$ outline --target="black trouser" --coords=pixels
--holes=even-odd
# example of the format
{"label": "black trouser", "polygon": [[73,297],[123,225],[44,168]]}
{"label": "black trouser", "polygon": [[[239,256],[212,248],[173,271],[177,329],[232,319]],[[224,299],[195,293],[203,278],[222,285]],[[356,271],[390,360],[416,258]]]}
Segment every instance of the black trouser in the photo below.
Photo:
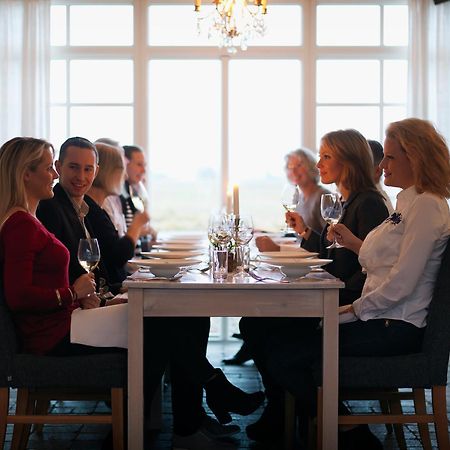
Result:
{"label": "black trouser", "polygon": [[[203,385],[214,373],[214,369],[206,358],[206,353],[210,324],[209,318],[144,318],[144,415],[148,416],[154,394],[160,383],[163,374],[170,363],[172,371],[172,404],[174,423],[174,433],[182,435],[189,435],[198,430],[206,414],[202,406],[203,394]],[[123,352],[127,350],[115,348],[94,347],[70,343],[70,336],[66,336],[63,340],[54,347],[48,354],[52,356],[71,356],[97,354],[113,352]]]}
{"label": "black trouser", "polygon": [[[282,326],[272,326],[270,334],[264,340],[264,344],[259,347],[259,355],[269,380],[277,387],[289,390],[301,403],[310,415],[315,415],[317,410],[316,385],[313,375],[313,369],[320,364],[322,357],[322,330],[317,328],[317,323],[309,319],[287,319]],[[404,321],[391,320],[386,324],[385,319],[375,319],[364,322],[360,320],[339,326],[339,356],[392,356],[417,352],[421,347],[424,329],[420,329]],[[246,326],[242,328],[245,337]]]}

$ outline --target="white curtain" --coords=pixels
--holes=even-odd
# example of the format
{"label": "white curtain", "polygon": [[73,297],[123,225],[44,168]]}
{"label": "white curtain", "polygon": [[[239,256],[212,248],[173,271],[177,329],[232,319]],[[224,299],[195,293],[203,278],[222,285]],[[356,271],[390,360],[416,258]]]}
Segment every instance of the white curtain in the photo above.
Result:
{"label": "white curtain", "polygon": [[45,138],[49,135],[49,82],[50,48],[50,0],[0,0],[0,144],[15,136],[29,136]]}
{"label": "white curtain", "polygon": [[409,86],[408,109],[409,115],[425,119],[432,120],[450,144],[450,2],[434,5],[433,0],[409,0],[410,22]]}

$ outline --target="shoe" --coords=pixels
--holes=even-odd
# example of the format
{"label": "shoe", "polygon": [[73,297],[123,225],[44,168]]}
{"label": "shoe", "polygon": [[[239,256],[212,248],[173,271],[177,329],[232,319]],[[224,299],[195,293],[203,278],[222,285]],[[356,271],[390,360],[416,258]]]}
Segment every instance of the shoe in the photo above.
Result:
{"label": "shoe", "polygon": [[274,403],[269,401],[261,416],[258,421],[246,427],[246,434],[251,439],[258,442],[275,442],[283,438],[284,434],[284,410],[282,404]]}
{"label": "shoe", "polygon": [[204,434],[213,439],[217,439],[230,437],[240,432],[241,430],[239,426],[235,425],[222,425],[215,419],[207,415],[204,420],[200,429]]}
{"label": "shoe", "polygon": [[241,365],[248,361],[252,359],[252,358],[248,349],[248,347],[244,342],[241,347],[238,351],[232,358],[224,359],[221,361],[226,365]]}
{"label": "shoe", "polygon": [[237,448],[236,444],[229,442],[222,441],[217,439],[213,439],[205,434],[203,431],[199,430],[195,433],[187,436],[173,435],[173,450],[236,450]]}
{"label": "shoe", "polygon": [[338,446],[339,450],[383,450],[383,446],[379,439],[371,432],[368,425],[364,424],[365,425],[359,425],[356,427],[347,431],[343,431],[339,432],[338,437]]}
{"label": "shoe", "polygon": [[206,394],[206,402],[220,423],[225,424],[232,421],[230,412],[245,416],[254,412],[264,401],[264,393],[260,391],[251,394],[246,393],[229,382],[228,380],[220,369],[215,369],[216,375],[206,383],[204,387]]}

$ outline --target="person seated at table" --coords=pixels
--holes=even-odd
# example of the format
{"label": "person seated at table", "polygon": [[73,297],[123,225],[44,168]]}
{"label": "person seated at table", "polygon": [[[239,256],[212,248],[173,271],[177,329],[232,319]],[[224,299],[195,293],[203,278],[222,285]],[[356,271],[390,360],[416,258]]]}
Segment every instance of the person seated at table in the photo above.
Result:
{"label": "person seated at table", "polygon": [[[362,239],[343,223],[335,225],[330,234],[335,236],[338,242],[359,256],[360,263],[367,270],[367,277],[361,295],[350,304],[340,307],[339,352],[340,356],[389,356],[420,352],[424,332],[427,322],[427,314],[442,257],[450,235],[450,222],[449,207],[446,199],[450,198],[450,155],[445,140],[429,121],[412,118],[388,124],[384,146],[384,157],[380,165],[384,172],[386,185],[401,188],[394,213]],[[316,413],[316,387],[313,380],[312,368],[321,358],[321,331],[314,328],[301,327],[284,331],[280,329],[267,340],[264,351],[266,367],[273,379],[282,387],[294,394],[302,407],[313,417]],[[365,424],[341,431],[339,449],[382,449],[382,445]]]}
{"label": "person seated at table", "polygon": [[372,152],[374,167],[374,181],[377,188],[383,196],[387,208],[390,215],[394,209],[391,201],[388,195],[385,191],[381,185],[382,168],[378,167],[384,156],[383,147],[379,141],[373,140],[368,140],[369,146]]}
{"label": "person seated at table", "polygon": [[[335,183],[338,187],[343,205],[343,214],[340,220],[362,239],[389,215],[381,195],[376,188],[373,179],[373,165],[371,153],[367,141],[362,134],[354,129],[332,131],[322,137],[317,165],[322,183],[329,184]],[[265,351],[266,343],[279,328],[301,328],[312,322],[312,327],[317,327],[318,319],[243,318],[240,322],[240,328],[244,341],[248,343],[253,358],[261,374],[265,386],[268,403],[260,419],[247,427],[247,433],[250,438],[258,441],[275,440],[281,437],[283,429],[284,392],[267,372]],[[331,239],[328,225],[320,234],[308,227],[301,215],[295,212],[288,212],[285,219],[297,233],[302,236],[301,246],[307,250],[319,253],[321,258],[328,258],[333,261],[323,268],[346,284],[339,292],[339,305],[349,304],[360,296],[365,278],[357,257],[353,252],[345,248],[328,248]]]}
{"label": "person seated at table", "polygon": [[[321,215],[320,209],[321,195],[330,191],[319,185],[319,172],[316,166],[317,158],[311,150],[305,148],[301,148],[288,153],[285,158],[286,162],[285,168],[287,177],[289,182],[299,187],[301,194],[296,210],[303,218],[308,227],[320,234],[325,225],[325,221]],[[260,251],[280,251],[280,246],[267,236],[258,236],[255,241],[257,246]]]}
{"label": "person seated at table", "polygon": [[[206,351],[210,322],[208,317],[186,318],[145,318],[144,340],[150,348],[146,357],[151,359],[154,369],[158,374],[151,386],[155,386],[162,376],[169,362],[172,368],[172,387],[175,394],[173,398],[175,435],[174,446],[190,446],[193,440],[198,447],[198,440],[202,445],[219,447],[223,444],[212,439],[206,440],[201,429],[205,420],[211,423],[202,406],[203,388],[206,392],[208,404],[221,423],[232,421],[226,408],[238,413],[251,414],[263,401],[262,393],[247,394],[230,384],[222,372],[211,365],[206,357]],[[112,254],[124,238],[120,238],[108,214],[100,208],[107,195],[120,191],[125,175],[125,170],[120,152],[116,147],[97,143],[96,148],[98,155],[98,173],[84,198],[89,207],[88,219],[93,231],[99,242],[100,249],[105,261],[109,280],[124,281],[126,277],[125,270],[119,271],[120,260],[123,266],[132,253],[133,247],[128,248],[128,256]],[[233,434],[238,428],[224,428],[216,424],[214,428],[221,434],[226,435]],[[155,390],[147,390],[145,394],[147,399],[145,404],[149,405]]]}

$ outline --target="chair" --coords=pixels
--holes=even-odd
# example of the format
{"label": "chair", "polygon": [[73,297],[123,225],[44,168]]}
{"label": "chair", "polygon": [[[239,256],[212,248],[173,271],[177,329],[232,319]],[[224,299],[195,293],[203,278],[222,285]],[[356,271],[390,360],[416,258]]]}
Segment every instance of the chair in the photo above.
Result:
{"label": "chair", "polygon": [[[0,290],[0,449],[3,449],[7,424],[15,424],[12,449],[25,448],[31,424],[88,424],[97,423],[112,424],[114,450],[122,450],[124,446],[124,386],[126,386],[127,362],[126,353],[113,353],[84,356],[54,357],[23,354],[18,351],[17,339],[11,315],[5,303],[2,290]],[[36,412],[36,404],[44,404],[51,399],[78,400],[83,399],[104,399],[111,398],[112,413],[108,414],[91,415],[57,414],[46,415],[46,409]],[[18,388],[16,415],[9,414],[9,398],[10,388]]]}
{"label": "chair", "polygon": [[[381,390],[390,392],[393,398],[401,398],[404,392],[396,392],[398,388],[407,388],[412,389],[415,402],[416,414],[401,414],[401,411],[395,411],[391,414],[339,416],[339,424],[382,423],[417,423],[423,440],[429,441],[422,443],[431,447],[427,433],[427,426],[422,424],[434,423],[438,447],[442,450],[450,449],[446,403],[446,390],[450,345],[450,239],[443,256],[427,318],[427,324],[421,353],[387,357],[344,357],[340,359],[340,372],[339,377],[340,387],[344,392],[350,390],[357,393],[361,397],[367,391]],[[427,414],[422,389],[431,389],[432,395],[432,412]]]}

